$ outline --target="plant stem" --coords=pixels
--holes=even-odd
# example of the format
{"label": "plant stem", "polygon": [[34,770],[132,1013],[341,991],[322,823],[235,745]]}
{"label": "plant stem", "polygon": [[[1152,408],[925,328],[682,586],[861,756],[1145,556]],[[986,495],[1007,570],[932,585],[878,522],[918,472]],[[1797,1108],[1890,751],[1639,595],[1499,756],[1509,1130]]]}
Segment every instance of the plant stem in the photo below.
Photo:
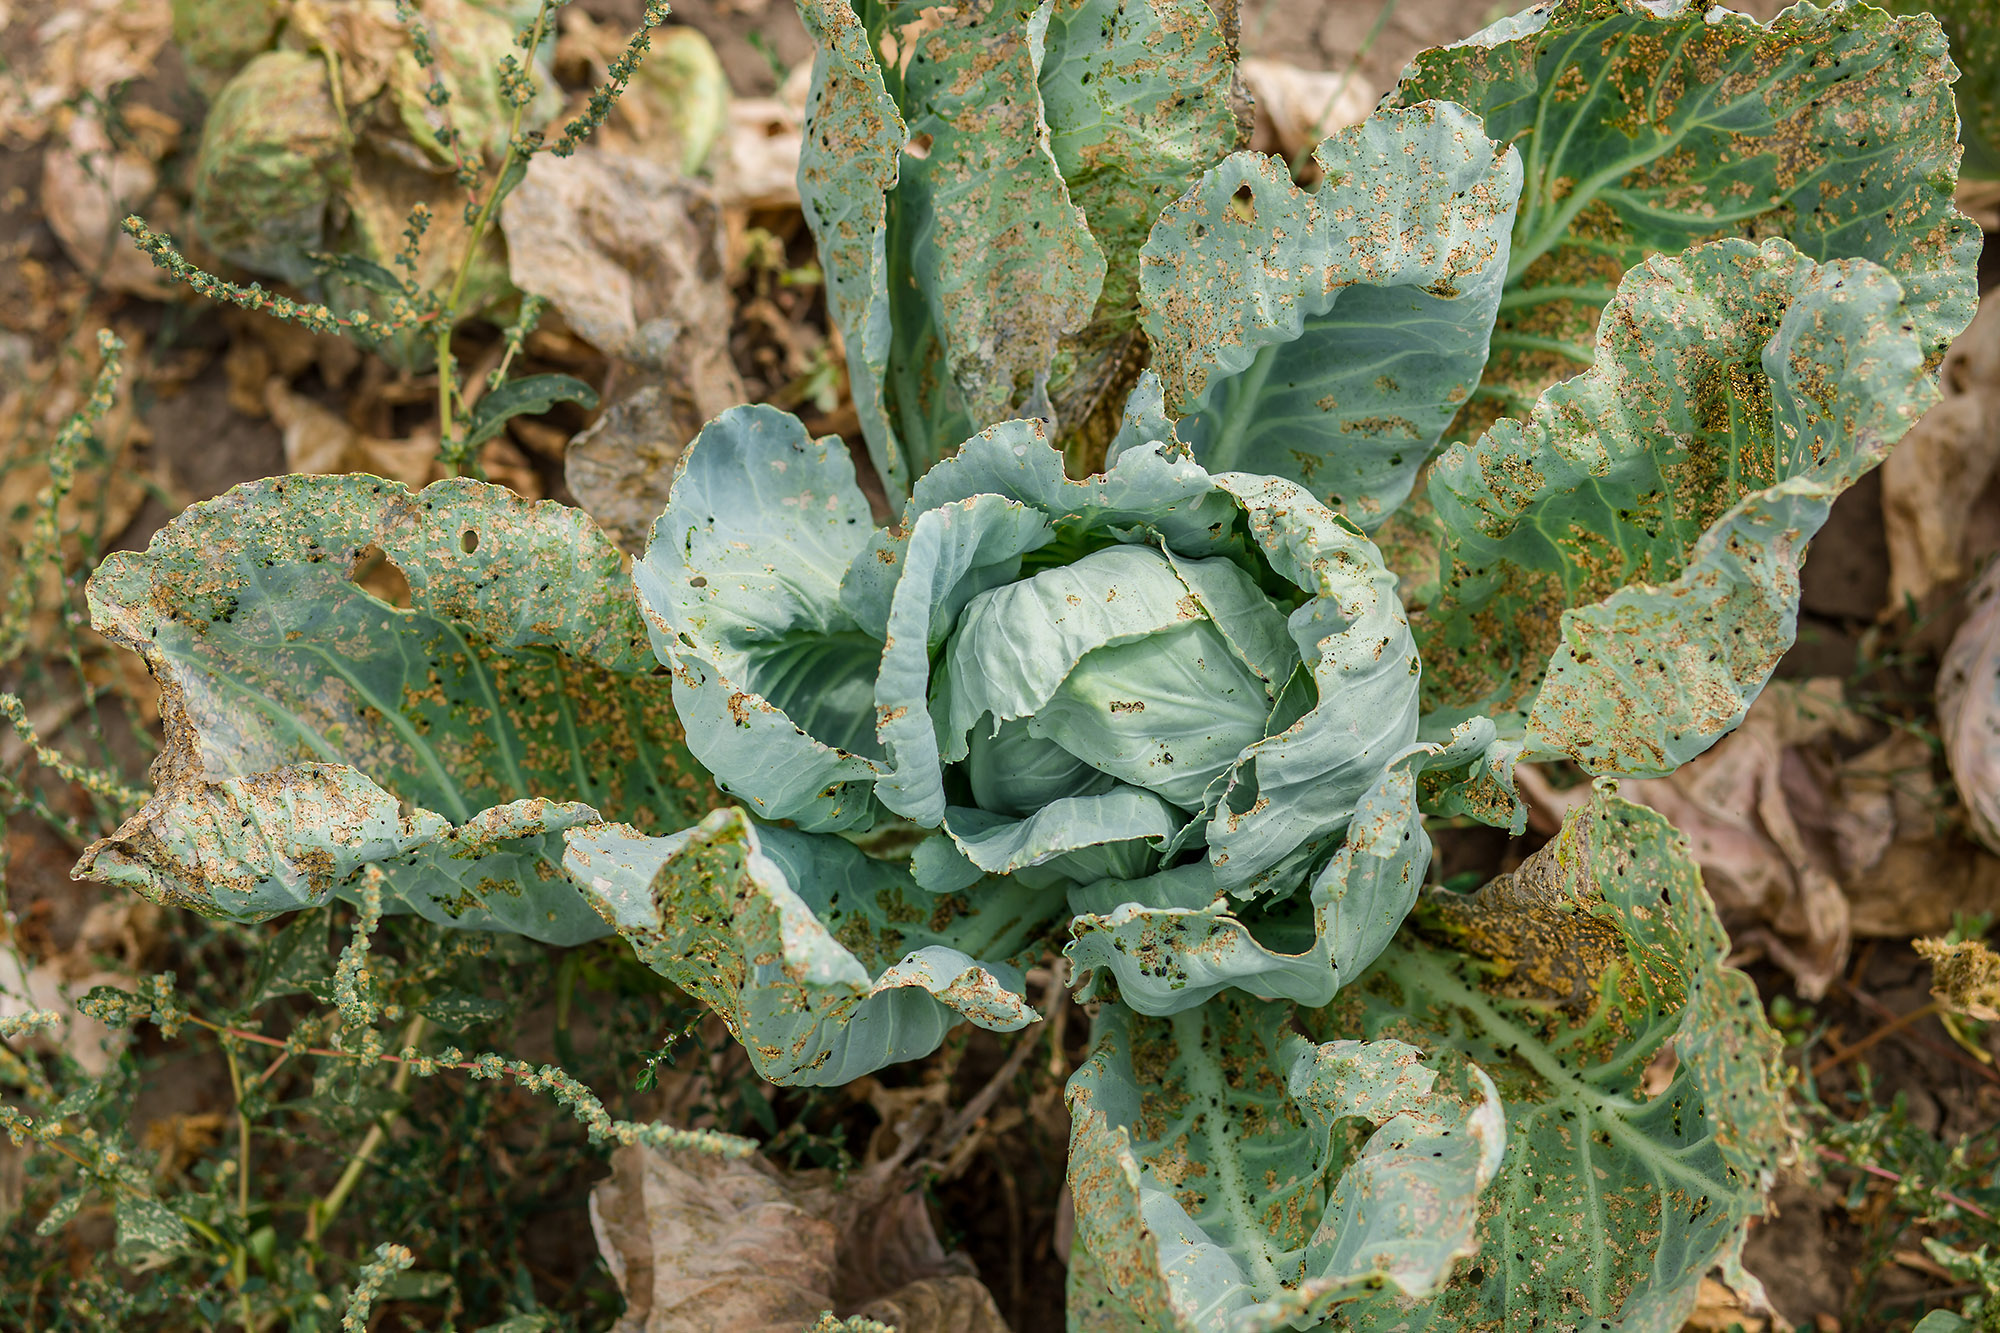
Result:
{"label": "plant stem", "polygon": [[226,1058],[232,1086],[239,1138],[237,1195],[237,1207],[243,1230],[244,1247],[232,1257],[231,1276],[238,1286],[239,1316],[245,1333],[257,1333],[257,1325],[249,1294],[246,1289],[250,1226],[249,1221],[250,1205],[249,1186],[251,1159],[251,1125],[244,1107],[244,1083],[234,1042],[225,1040],[220,1043]]}
{"label": "plant stem", "polygon": [[1837,1066],[1908,1026],[1936,1012],[1939,1006],[1933,1002],[1901,1015],[1857,1041],[1825,1056],[1812,1067],[1812,1076],[1818,1079]]}
{"label": "plant stem", "polygon": [[438,407],[440,426],[440,458],[447,476],[461,476],[460,466],[453,447],[454,432],[451,354],[449,349],[451,330],[449,319],[441,317],[435,344],[438,379]]}
{"label": "plant stem", "polygon": [[[474,222],[445,303],[446,314],[455,315],[466,286],[479,244],[489,226],[502,194],[500,187],[520,156],[520,129],[528,105],[533,99],[529,97],[516,103],[510,116],[507,145],[500,169]],[[531,40],[525,49],[524,77],[531,77],[534,54],[544,36],[546,20],[551,5],[544,0],[533,24]]]}
{"label": "plant stem", "polygon": [[[1835,1150],[1823,1145],[1815,1145],[1816,1152],[1824,1159],[1847,1166],[1892,1183],[1901,1184],[1905,1178],[1902,1174],[1877,1166],[1853,1160]],[[1932,1186],[1928,1191],[1942,1201],[1960,1208],[1990,1223],[1995,1220],[1991,1213],[1977,1205],[1951,1192]]]}
{"label": "plant stem", "polygon": [[[277,1049],[284,1052],[266,1072],[271,1072],[292,1055],[297,1054],[326,1058],[362,1059],[356,1052],[325,1047],[303,1047],[293,1050],[285,1040],[215,1022],[190,1014],[185,1020],[221,1035]],[[470,1061],[449,1062],[437,1061],[436,1068],[475,1071],[478,1067]],[[374,1058],[380,1061],[404,1065],[417,1063],[399,1055],[384,1053]]]}
{"label": "plant stem", "polygon": [[447,1069],[469,1072],[477,1079],[511,1078],[531,1091],[550,1092],[592,1133],[593,1141],[608,1135],[621,1143],[646,1142],[659,1146],[690,1147],[734,1157],[744,1156],[755,1148],[749,1140],[715,1130],[677,1130],[658,1123],[644,1125],[611,1119],[596,1095],[566,1075],[547,1066],[537,1069],[521,1061],[506,1062],[491,1054],[477,1060],[428,1058],[292,1045],[283,1040],[220,1024],[189,1013],[176,1017],[219,1034],[297,1054],[306,1054],[327,1058],[394,1063],[426,1076]]}
{"label": "plant stem", "polygon": [[[309,1244],[317,1244],[326,1230],[337,1217],[374,1155],[386,1138],[386,1134],[399,1112],[391,1111],[381,1116],[371,1127],[331,1191],[309,1208],[306,1238]],[[421,1040],[428,1022],[421,1014],[413,1018],[403,1034],[401,1045],[406,1050]],[[391,1083],[391,1091],[399,1097],[406,1091],[412,1074],[412,1066],[402,1061]]]}
{"label": "plant stem", "polygon": [[[37,1141],[44,1147],[68,1159],[85,1170],[102,1187],[120,1190],[134,1198],[151,1199],[146,1192],[119,1178],[103,1176],[91,1162],[79,1153],[52,1138],[37,1135]],[[172,1210],[186,1226],[225,1252],[230,1248],[220,1234],[207,1224],[178,1210]]]}
{"label": "plant stem", "polygon": [[251,1126],[244,1108],[244,1086],[234,1042],[224,1041],[221,1045],[227,1061],[233,1091],[239,1137],[238,1198],[238,1211],[244,1225],[247,1237],[249,1212],[249,1183],[251,1152]]}
{"label": "plant stem", "polygon": [[[472,225],[455,274],[439,314],[435,344],[439,378],[440,452],[448,474],[458,476],[464,461],[456,449],[453,409],[455,368],[450,353],[451,334],[459,316],[459,307],[479,248],[504,192],[503,187],[519,161],[525,156],[521,151],[521,125],[528,106],[534,99],[532,92],[516,100],[509,120],[506,149],[497,175]],[[552,9],[551,0],[541,0],[524,53],[522,77],[531,90],[534,57],[545,35],[547,19]]]}
{"label": "plant stem", "polygon": [[[1967,1068],[1989,1082],[2000,1084],[2000,1071],[1976,1061],[1954,1046],[1934,1041],[1920,1032],[1912,1032],[1911,1040]],[[1860,1005],[1886,1020],[1895,1020],[1901,1016],[1883,1002],[1849,982],[1843,979],[1836,982],[1844,992]]]}
{"label": "plant stem", "polygon": [[1959,1027],[1952,1012],[1940,1008],[1937,1013],[1938,1020],[1947,1033],[1956,1044],[1974,1058],[1986,1065],[1991,1066],[1994,1062],[1992,1055],[1972,1037]]}

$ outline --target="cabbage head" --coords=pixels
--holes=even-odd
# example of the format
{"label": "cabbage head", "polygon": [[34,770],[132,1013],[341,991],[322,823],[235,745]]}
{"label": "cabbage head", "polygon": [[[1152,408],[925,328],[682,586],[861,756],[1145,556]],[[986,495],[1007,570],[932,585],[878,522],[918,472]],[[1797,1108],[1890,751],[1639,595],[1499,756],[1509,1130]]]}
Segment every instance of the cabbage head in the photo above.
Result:
{"label": "cabbage head", "polygon": [[955,893],[989,876],[1118,901],[1193,903],[1288,896],[1344,831],[1364,794],[1416,737],[1419,663],[1393,577],[1362,530],[1286,479],[1206,471],[1178,446],[1155,409],[1129,412],[1114,467],[1085,481],[1070,480],[1041,420],[1007,421],[980,433],[918,481],[898,527],[877,529],[842,442],[812,439],[790,415],[756,406],[720,416],[693,444],[635,577],[692,751],[725,789],[762,817],[812,831],[858,834],[899,822],[927,832],[913,859],[916,882],[933,893]]}

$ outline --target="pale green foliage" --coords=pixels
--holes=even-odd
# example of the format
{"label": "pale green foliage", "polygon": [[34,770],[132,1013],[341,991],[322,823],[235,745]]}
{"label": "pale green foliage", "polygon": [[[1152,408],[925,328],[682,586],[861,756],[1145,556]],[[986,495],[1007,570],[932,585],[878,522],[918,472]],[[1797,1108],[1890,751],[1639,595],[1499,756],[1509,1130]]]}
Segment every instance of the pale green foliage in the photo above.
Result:
{"label": "pale green foliage", "polygon": [[[1471,895],[1427,891],[1406,931],[1355,988],[1305,1022],[1312,1034],[1409,1041],[1445,1064],[1468,1061],[1492,1075],[1508,1114],[1509,1161],[1479,1204],[1478,1253],[1413,1326],[1531,1328],[1554,1311],[1574,1321],[1615,1311],[1632,1327],[1678,1328],[1692,1309],[1700,1280],[1713,1264],[1732,1261],[1792,1141],[1775,1034],[1764,1020],[1752,981],[1722,964],[1729,946],[1683,839],[1659,814],[1600,793],[1569,817],[1555,840],[1516,871]],[[1664,1089],[1645,1092],[1646,1071],[1671,1043],[1675,1063]],[[1380,1297],[1341,1316],[1339,1327],[1369,1328],[1386,1311]]]}
{"label": "pale green foliage", "polygon": [[1718,238],[1784,236],[1810,259],[1866,258],[1895,271],[1927,358],[1934,362],[1972,315],[1977,293],[1964,277],[1980,248],[1979,229],[1951,205],[1957,139],[1946,42],[1930,16],[1900,19],[1854,0],[1793,5],[1767,27],[1718,6],[1636,0],[1565,0],[1511,41],[1475,40],[1418,56],[1389,100],[1447,99],[1463,104],[1484,121],[1487,135],[1522,152],[1525,183],[1516,217],[1508,278],[1477,420],[1528,412],[1539,390],[1589,364],[1600,313],[1627,270],[1651,255]]}
{"label": "pale green foliage", "polygon": [[1100,459],[1135,371],[1138,251],[1155,217],[1205,168],[1237,146],[1248,123],[1233,92],[1233,60],[1215,16],[1201,0],[1153,0],[1119,7],[1099,0],[965,6],[942,24],[919,6],[804,0],[799,9],[819,42],[800,183],[808,220],[820,245],[834,315],[845,329],[854,394],[871,447],[890,481],[905,489],[969,435],[1037,402],[1053,406],[1076,453]]}
{"label": "pale green foliage", "polygon": [[1735,726],[1794,637],[1803,547],[1824,521],[1834,498],[1880,458],[1938,396],[1896,279],[1865,260],[1816,265],[1779,240],[1715,242],[1632,270],[1611,303],[1594,368],[1547,391],[1524,421],[1503,420],[1473,445],[1454,445],[1436,462],[1429,493],[1441,539],[1441,583],[1418,625],[1432,727],[1485,714],[1537,758],[1570,757],[1593,773],[1667,773]]}
{"label": "pale green foliage", "polygon": [[[1233,997],[1163,1020],[1136,1019],[1114,1005],[1099,1024],[1095,1054],[1071,1081],[1071,1187],[1077,1202],[1077,1243],[1089,1249],[1110,1286],[1109,1300],[1138,1327],[1263,1333],[1316,1322],[1338,1304],[1389,1285],[1403,1298],[1430,1296],[1460,1256],[1473,1254],[1477,1199],[1499,1168],[1507,1139],[1497,1093],[1485,1073],[1461,1062],[1444,1071],[1427,1066],[1419,1049],[1394,1040],[1311,1042],[1288,1030],[1290,1006]],[[1078,1282],[1072,1298],[1093,1304],[1105,1297]],[[1347,1132],[1355,1120],[1375,1131],[1361,1144]]]}
{"label": "pale green foliage", "polygon": [[[167,747],[154,769],[155,796],[115,834],[87,850],[78,870],[163,900],[241,919],[259,919],[322,902],[379,865],[390,901],[435,920],[573,943],[608,930],[561,876],[561,829],[605,815],[674,828],[698,816],[713,798],[685,748],[614,547],[576,511],[469,481],[439,482],[418,495],[376,477],[288,477],[249,485],[183,514],[142,553],[110,556],[89,585],[94,620],[101,632],[141,653],[160,682]],[[410,586],[407,610],[381,601],[349,578],[370,552],[382,552]]]}
{"label": "pale green foliage", "polygon": [[1956,1249],[1928,1236],[1922,1243],[1930,1256],[1950,1277],[1975,1289],[1964,1301],[1959,1312],[1940,1310],[1929,1312],[1918,1325],[1914,1333],[1987,1333],[2000,1324],[2000,1259],[1990,1258],[1984,1244],[1975,1251]]}
{"label": "pale green foliage", "polygon": [[1485,137],[1474,117],[1447,102],[1381,114],[1326,141],[1314,155],[1325,182],[1310,195],[1294,185],[1282,160],[1246,153],[1233,155],[1163,214],[1141,256],[1144,321],[1180,436],[1210,468],[1296,475],[1327,503],[1373,529],[1403,503],[1423,462],[1478,383],[1507,268],[1508,234],[1521,184],[1519,154]]}
{"label": "pale green foliage", "polygon": [[[93,583],[93,615],[163,674],[176,738],[151,805],[89,864],[177,902],[254,917],[379,882],[383,907],[565,940],[607,930],[721,1016],[770,1079],[835,1084],[934,1050],[959,1020],[1008,1033],[1037,1020],[1024,978],[1058,946],[1099,1011],[1095,1053],[1073,1082],[1071,1325],[1093,1331],[1678,1326],[1711,1264],[1731,1265],[1790,1141],[1771,1034],[1679,837],[1656,815],[1599,793],[1542,854],[1470,897],[1426,889],[1429,814],[1519,825],[1515,762],[1565,757],[1596,775],[1667,773],[1737,725],[1795,635],[1802,551],[1831,507],[1936,397],[1931,370],[1972,309],[1974,230],[1951,206],[1952,121],[1937,25],[1847,4],[1796,7],[1771,28],[1688,4],[1566,0],[1419,58],[1383,110],[1320,145],[1315,189],[1241,147],[1230,42],[1195,0],[919,6],[801,0],[817,50],[800,184],[868,446],[901,514],[878,528],[846,446],[767,406],[731,409],[695,439],[631,586],[581,520],[461,482],[411,496],[358,481],[250,488],[188,514],[144,557],[121,557]],[[345,571],[373,542],[410,577],[408,611],[353,589]]]}
{"label": "pale green foliage", "polygon": [[724,1015],[765,1077],[785,1083],[839,1085],[885,1065],[930,1054],[961,1016],[992,1030],[1015,1031],[1040,1017],[1022,998],[1022,970],[1006,961],[981,962],[966,951],[1005,961],[1040,930],[1057,903],[1023,889],[930,900],[900,871],[835,838],[753,826],[739,810],[719,810],[692,829],[659,839],[611,825],[571,832],[567,868],[586,895],[648,964]]}
{"label": "pale green foliage", "polygon": [[1153,875],[1164,849],[1207,849],[1203,860],[1173,874],[1242,897],[1289,894],[1313,855],[1341,830],[1383,761],[1413,739],[1418,675],[1405,621],[1372,545],[1288,482],[1237,473],[1216,477],[1151,445],[1127,450],[1101,477],[1071,482],[1037,422],[1007,422],[976,437],[919,481],[899,533],[873,529],[844,451],[767,408],[726,412],[694,444],[636,577],[662,655],[675,663],[675,701],[692,749],[726,789],[766,816],[821,830],[864,829],[891,813],[942,833],[919,851],[914,872],[925,888],[955,892],[987,873],[1053,889]]}

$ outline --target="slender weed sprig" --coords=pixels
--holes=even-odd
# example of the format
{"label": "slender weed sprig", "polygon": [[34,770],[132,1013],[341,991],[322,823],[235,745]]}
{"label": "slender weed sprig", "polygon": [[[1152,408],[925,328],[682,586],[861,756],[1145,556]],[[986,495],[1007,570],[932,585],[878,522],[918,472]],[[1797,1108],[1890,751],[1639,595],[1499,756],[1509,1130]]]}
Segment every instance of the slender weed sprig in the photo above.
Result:
{"label": "slender weed sprig", "polygon": [[117,384],[124,371],[124,342],[108,330],[100,330],[97,341],[100,363],[85,403],[65,421],[45,453],[49,479],[36,498],[37,514],[0,611],[0,664],[14,660],[26,646],[33,614],[37,572],[52,562],[60,567],[62,556],[61,509],[72,489],[82,448],[112,408]]}
{"label": "slender weed sprig", "polygon": [[429,206],[419,201],[407,214],[402,245],[386,267],[356,254],[315,254],[320,278],[350,286],[378,299],[375,309],[337,310],[322,302],[297,299],[254,282],[242,285],[207,271],[188,259],[171,238],[135,216],[124,219],[123,229],[158,268],[199,296],[271,316],[313,331],[341,335],[373,350],[407,333],[428,340],[436,366],[439,461],[448,475],[480,474],[474,451],[512,416],[567,400],[595,406],[595,393],[569,376],[533,376],[532,391],[504,395],[505,374],[547,304],[541,297],[525,296],[506,330],[502,364],[479,386],[465,384],[451,344],[455,333],[475,313],[470,307],[471,282],[481,250],[498,221],[501,205],[526,177],[531,159],[540,153],[569,157],[605,122],[651,49],[652,33],[672,12],[665,0],[648,0],[635,32],[579,112],[564,124],[552,143],[527,120],[542,94],[534,56],[554,31],[553,16],[569,0],[541,0],[533,19],[514,35],[518,52],[500,57],[498,91],[508,113],[504,150],[489,168],[483,150],[453,121],[450,90],[437,66],[435,39],[412,0],[398,0],[397,13],[409,35],[416,64],[431,75],[423,93],[436,121],[431,133],[453,156],[455,181],[466,192],[462,208],[466,229],[457,254],[444,265],[449,276],[434,288],[419,281],[419,263],[433,220]]}
{"label": "slender weed sprig", "polygon": [[[451,1319],[498,1304],[487,1217],[472,1217],[461,1195],[505,1199],[504,1186],[463,1180],[485,1141],[423,1136],[445,1120],[475,1129],[507,1123],[511,1149],[525,1127],[503,1096],[424,1094],[424,1085],[461,1078],[551,1099],[570,1114],[534,1122],[536,1141],[574,1157],[579,1140],[744,1156],[754,1149],[735,1113],[699,1130],[627,1118],[584,1081],[626,1083],[627,1028],[646,1031],[636,1001],[611,1038],[593,1011],[594,1046],[557,1032],[561,1066],[451,1044],[446,1037],[519,1010],[518,987],[494,997],[486,952],[509,947],[392,916],[376,871],[341,891],[350,907],[307,910],[277,936],[245,925],[172,923],[171,970],[71,999],[18,1005],[0,1024],[0,1131],[31,1163],[24,1226],[0,1261],[0,1325],[46,1327],[51,1309],[84,1328],[364,1329],[390,1296],[407,1300],[413,1264],[451,1269]],[[605,83],[551,135],[529,124],[543,95],[535,62],[564,0],[542,0],[500,68],[507,143],[491,152],[452,122],[452,101],[421,6],[399,7],[428,86],[424,93],[437,141],[451,152],[467,227],[450,229],[454,253],[426,255],[441,246],[436,200],[409,209],[398,249],[381,264],[351,253],[314,256],[328,298],[210,273],[139,216],[122,228],[152,263],[194,294],[373,348],[414,341],[436,351],[440,461],[449,473],[478,475],[477,449],[514,415],[566,400],[595,404],[589,387],[565,376],[513,374],[548,302],[524,293],[502,332],[498,365],[472,383],[452,352],[452,337],[472,314],[475,264],[535,154],[573,155],[626,91],[668,9],[654,0]],[[103,759],[79,760],[49,708],[0,692],[0,734],[46,774],[0,773],[0,815],[37,814],[72,848],[110,832],[148,796],[124,778],[131,757],[106,748],[75,643],[69,655]],[[49,473],[19,566],[0,593],[0,666],[24,653],[47,616],[36,572],[74,558],[74,521],[57,517],[82,468],[98,463],[98,438],[124,371],[122,342],[105,332],[87,401],[42,452]],[[226,1071],[226,1107],[196,1116],[189,1148],[167,1147],[134,1119],[140,1089],[163,1065],[194,1061]],[[110,1226],[117,1240],[79,1273],[56,1255],[84,1227]],[[105,1024],[110,1068],[93,1074],[73,1046],[83,1023]],[[412,1186],[412,1151],[460,1171],[457,1190]],[[59,623],[77,638],[81,581],[64,577]],[[533,1309],[536,1287],[517,1260],[503,1303]],[[330,957],[326,939],[333,911],[351,911],[352,935]],[[512,966],[538,966],[540,955],[514,954]],[[94,798],[88,810],[69,801],[77,788]],[[0,843],[0,890],[10,851]],[[102,546],[85,534],[86,561]]]}

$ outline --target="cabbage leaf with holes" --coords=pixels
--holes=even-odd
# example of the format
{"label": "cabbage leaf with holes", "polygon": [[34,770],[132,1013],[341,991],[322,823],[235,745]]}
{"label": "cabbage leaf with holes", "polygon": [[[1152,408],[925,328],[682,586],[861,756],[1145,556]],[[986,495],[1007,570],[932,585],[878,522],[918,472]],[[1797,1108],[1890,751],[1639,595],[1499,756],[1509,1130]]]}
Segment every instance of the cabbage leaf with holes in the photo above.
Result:
{"label": "cabbage leaf with holes", "polygon": [[[1675,0],[1559,0],[1417,57],[1383,104],[1297,165],[1249,152],[1233,34],[1200,0],[1002,0],[952,7],[800,0],[815,54],[799,180],[856,411],[852,443],[763,404],[723,412],[689,446],[644,555],[628,568],[582,514],[457,480],[415,494],[370,478],[279,478],[198,506],[92,578],[93,622],[159,676],[167,740],[150,801],[78,868],[168,902],[252,921],[381,884],[389,909],[565,944],[608,933],[719,1016],[769,1080],[832,1086],[932,1053],[958,1025],[1029,1034],[1058,983],[1096,1005],[1091,1053],[1071,1080],[1069,1324],[1080,1333],[1678,1326],[1712,1267],[1742,1289],[1741,1242],[1792,1142],[1773,1038],[1679,835],[1607,780],[1670,773],[1736,727],[1796,637],[1801,561],[1832,507],[1937,398],[1936,366],[1974,307],[1977,231],[1954,207],[1953,73],[1937,23],[1850,2],[1796,6],[1769,24]],[[1431,835],[1442,819],[1524,828],[1516,765],[1561,760],[1605,784],[1519,869],[1467,894],[1437,887]]]}

